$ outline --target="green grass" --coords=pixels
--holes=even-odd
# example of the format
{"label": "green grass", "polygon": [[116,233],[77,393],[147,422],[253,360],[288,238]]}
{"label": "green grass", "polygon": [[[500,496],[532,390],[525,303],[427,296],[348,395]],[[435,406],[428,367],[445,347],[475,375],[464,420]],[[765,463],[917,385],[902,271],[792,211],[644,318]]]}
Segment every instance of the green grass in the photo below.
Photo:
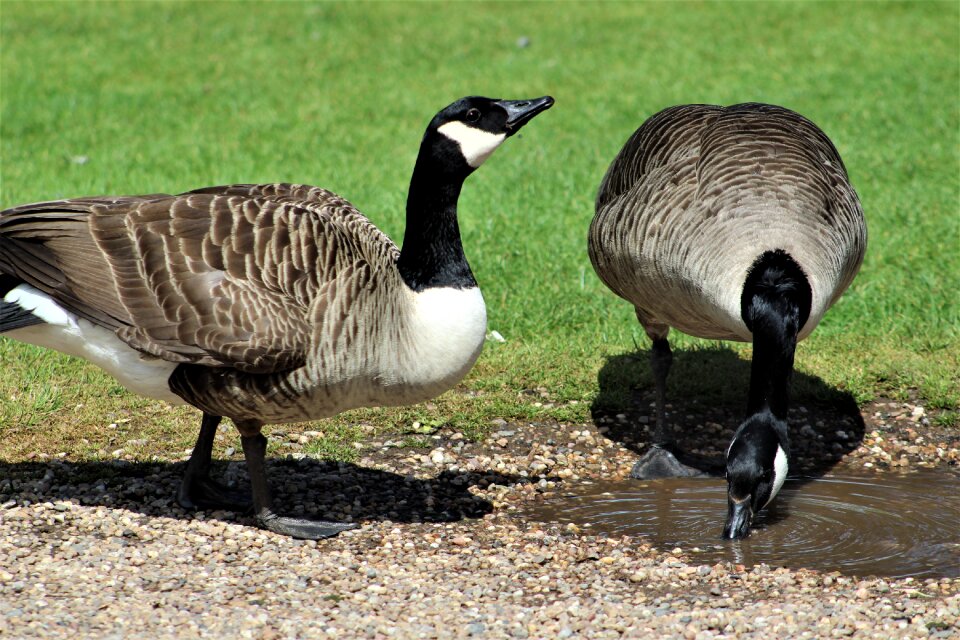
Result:
{"label": "green grass", "polygon": [[[861,198],[870,230],[867,259],[854,285],[798,351],[797,369],[859,399],[914,394],[933,406],[956,409],[960,384],[960,210],[958,3],[500,3],[494,4],[360,3],[52,3],[5,1],[0,6],[0,205],[79,195],[172,192],[229,182],[292,181],[324,185],[351,200],[394,239],[402,239],[404,194],[423,128],[435,111],[461,95],[482,94],[513,98],[553,94],[558,103],[502,148],[465,186],[460,208],[465,247],[488,303],[489,326],[508,338],[505,344],[490,343],[465,384],[428,406],[356,411],[325,425],[349,434],[329,443],[329,455],[342,456],[356,422],[405,433],[416,420],[433,428],[457,428],[479,438],[491,417],[587,420],[606,359],[648,344],[629,307],[597,281],[585,252],[585,235],[598,182],[621,144],[644,119],[665,106],[687,102],[768,101],[793,108],[817,122],[837,144]],[[4,377],[0,385],[0,455],[20,456],[36,442],[85,455],[107,448],[98,426],[121,413],[170,451],[188,447],[196,427],[194,414],[129,396],[99,372],[67,358],[0,341]],[[679,349],[710,348],[711,343],[673,334]],[[691,391],[690,381],[673,376],[671,392]],[[729,345],[742,357],[749,357],[749,346]],[[650,379],[638,366],[641,385]]]}

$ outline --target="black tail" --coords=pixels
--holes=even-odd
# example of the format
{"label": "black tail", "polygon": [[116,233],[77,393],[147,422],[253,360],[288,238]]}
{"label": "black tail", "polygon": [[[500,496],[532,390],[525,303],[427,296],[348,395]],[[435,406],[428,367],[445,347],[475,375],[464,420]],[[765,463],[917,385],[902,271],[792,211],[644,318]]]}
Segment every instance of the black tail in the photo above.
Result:
{"label": "black tail", "polygon": [[786,420],[788,396],[798,332],[809,316],[812,298],[811,287],[800,265],[786,251],[776,250],[763,253],[753,264],[744,283],[741,299],[741,313],[744,321],[753,334],[753,350],[748,415],[752,415],[767,408],[779,419]]}

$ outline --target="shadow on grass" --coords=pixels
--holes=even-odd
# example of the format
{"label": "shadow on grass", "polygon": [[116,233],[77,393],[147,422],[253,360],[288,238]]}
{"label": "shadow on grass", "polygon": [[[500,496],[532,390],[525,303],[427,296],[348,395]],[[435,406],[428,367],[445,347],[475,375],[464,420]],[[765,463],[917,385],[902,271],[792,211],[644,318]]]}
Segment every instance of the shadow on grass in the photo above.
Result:
{"label": "shadow on grass", "polygon": [[[481,517],[494,509],[490,502],[469,492],[469,487],[526,482],[526,478],[489,472],[443,472],[433,478],[421,479],[349,464],[308,459],[268,459],[268,473],[273,492],[275,510],[282,515],[296,515],[340,521],[448,522]],[[174,499],[186,463],[106,461],[76,463],[60,461],[0,463],[0,502],[7,500],[38,502],[72,501],[80,504],[125,509],[153,517],[159,516],[192,519],[194,512],[182,509]],[[224,476],[241,487],[249,487],[244,462],[215,462],[211,476],[219,480]],[[253,525],[251,514],[221,511],[209,513],[213,518]]]}
{"label": "shadow on grass", "polygon": [[[735,429],[744,418],[749,384],[750,364],[726,346],[675,351],[667,386],[667,425],[675,434],[677,448],[684,461],[716,475],[724,474],[725,452]],[[865,428],[864,420],[852,395],[829,386],[817,377],[795,371],[793,377],[789,418],[791,448],[790,477],[820,477],[862,443]],[[608,437],[639,453],[649,446],[656,419],[655,396],[648,349],[608,358],[598,375],[599,392],[591,407],[592,417]]]}

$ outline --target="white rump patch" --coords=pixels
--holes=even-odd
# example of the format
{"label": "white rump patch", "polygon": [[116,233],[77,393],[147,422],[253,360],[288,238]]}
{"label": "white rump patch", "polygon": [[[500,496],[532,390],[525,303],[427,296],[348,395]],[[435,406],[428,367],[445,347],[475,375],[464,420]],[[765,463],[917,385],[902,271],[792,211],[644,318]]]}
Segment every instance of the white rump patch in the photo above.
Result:
{"label": "white rump patch", "polygon": [[457,142],[466,161],[472,168],[478,168],[506,138],[506,134],[496,134],[472,127],[460,121],[452,121],[439,127],[438,131],[449,139]]}
{"label": "white rump patch", "polygon": [[770,496],[764,506],[768,505],[778,493],[784,483],[788,473],[788,461],[787,456],[782,447],[778,445],[774,463],[774,478]]}
{"label": "white rump patch", "polygon": [[431,386],[438,385],[451,386],[460,380],[472,367],[483,347],[486,331],[486,312],[484,300],[478,286],[468,289],[442,288],[429,288],[420,292],[411,292],[413,303],[410,325],[411,352],[407,354],[406,369],[402,376],[408,384]]}
{"label": "white rump patch", "polygon": [[8,292],[4,298],[5,302],[14,303],[42,319],[45,323],[13,330],[3,334],[13,339],[62,352],[66,354],[84,359],[98,366],[115,378],[126,388],[138,394],[178,404],[185,404],[184,400],[171,392],[167,381],[177,364],[142,354],[119,339],[114,332],[94,324],[67,311],[48,295],[28,285],[21,285]]}

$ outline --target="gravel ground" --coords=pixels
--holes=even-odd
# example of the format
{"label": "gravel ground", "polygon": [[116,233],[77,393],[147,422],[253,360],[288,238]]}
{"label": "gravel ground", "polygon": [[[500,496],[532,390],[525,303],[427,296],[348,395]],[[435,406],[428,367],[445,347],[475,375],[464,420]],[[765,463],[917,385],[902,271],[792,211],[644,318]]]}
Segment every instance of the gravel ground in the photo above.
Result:
{"label": "gravel ground", "polygon": [[[222,512],[183,512],[172,500],[183,464],[121,460],[79,462],[40,455],[29,461],[0,462],[0,637],[140,638],[238,637],[245,638],[382,637],[415,638],[609,638],[632,637],[732,638],[841,637],[884,638],[960,638],[960,579],[865,579],[808,570],[730,564],[696,565],[679,549],[658,549],[639,538],[588,535],[576,527],[529,522],[516,515],[526,506],[581,479],[625,477],[644,446],[644,424],[650,425],[650,409],[612,414],[595,411],[592,424],[495,423],[490,439],[477,443],[445,430],[424,438],[427,447],[412,449],[383,439],[364,442],[358,464],[326,463],[306,457],[299,451],[316,433],[272,430],[271,437],[280,448],[270,467],[279,510],[358,521],[360,528],[318,543],[292,540],[252,528],[248,517]],[[956,469],[960,464],[960,430],[933,427],[923,406],[879,401],[856,412],[798,406],[791,417],[800,467],[817,473],[837,462],[884,472],[916,466]],[[737,419],[705,412],[670,418],[682,427],[681,445],[716,462]],[[235,454],[217,470],[243,482],[243,466]]]}

